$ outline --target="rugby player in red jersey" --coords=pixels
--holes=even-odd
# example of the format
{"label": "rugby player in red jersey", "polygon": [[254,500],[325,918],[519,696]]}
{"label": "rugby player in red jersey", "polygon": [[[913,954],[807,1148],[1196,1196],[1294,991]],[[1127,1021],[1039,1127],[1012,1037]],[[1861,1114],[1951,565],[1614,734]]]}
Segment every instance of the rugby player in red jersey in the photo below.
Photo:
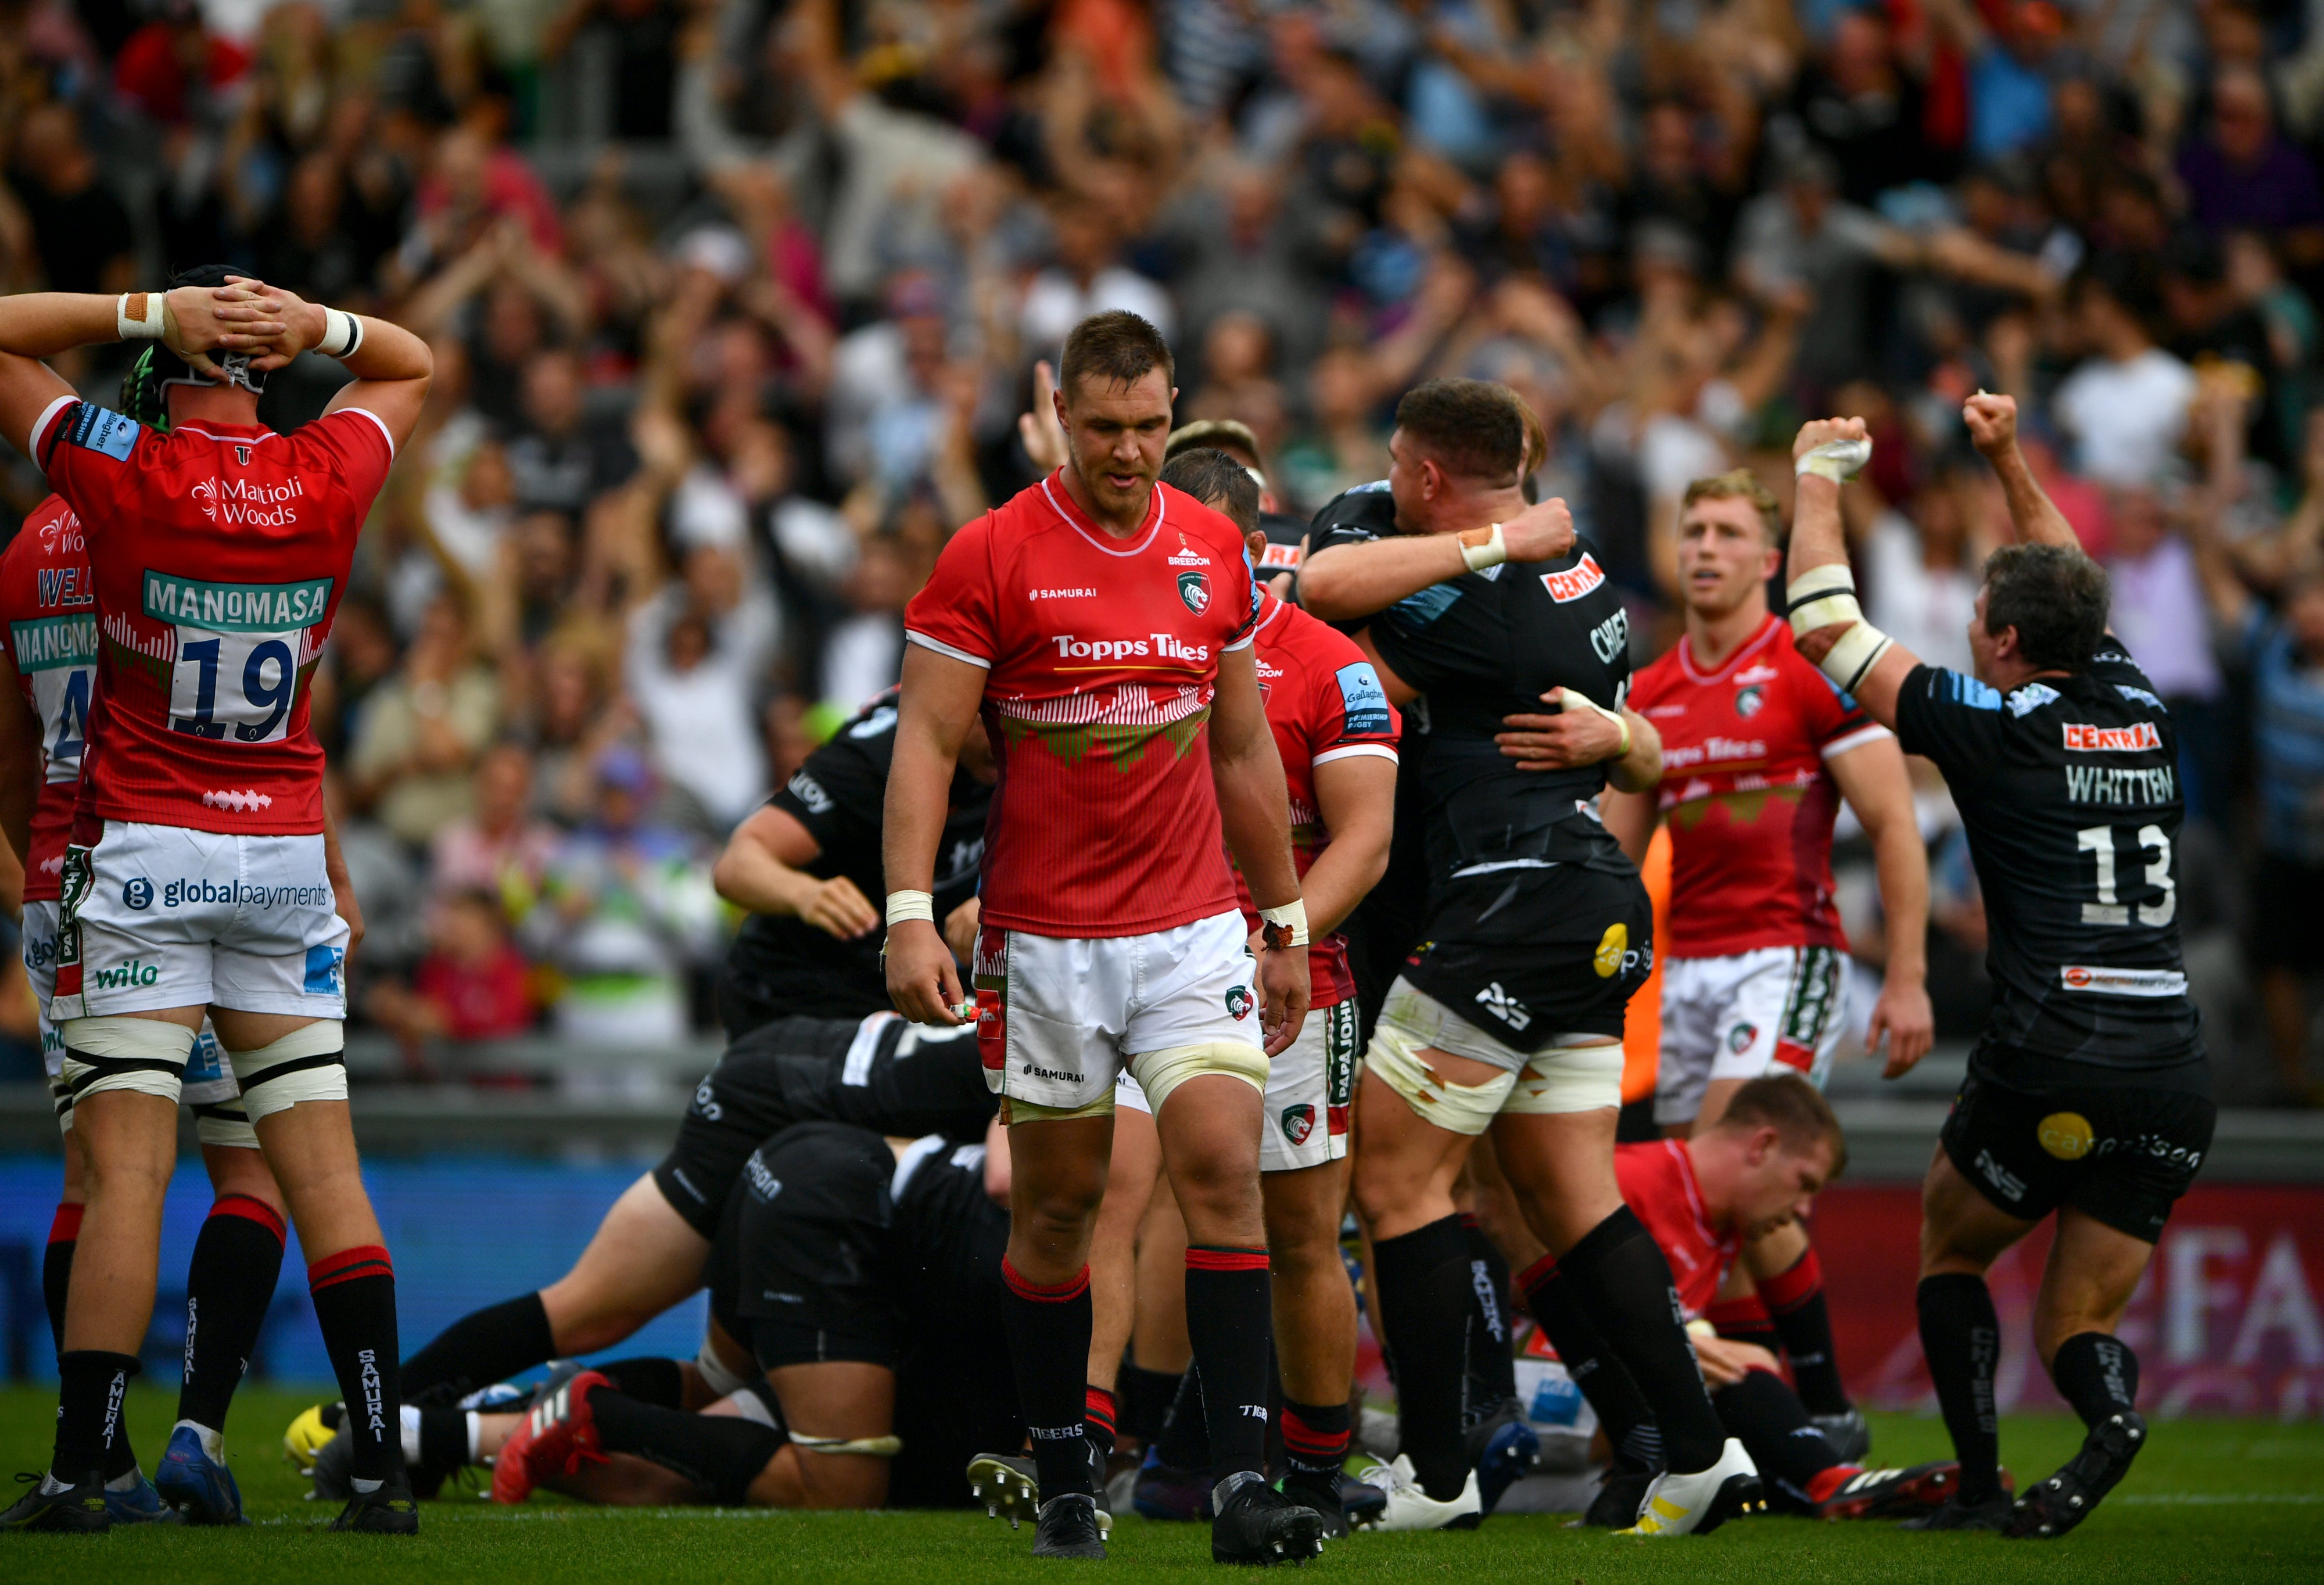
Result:
{"label": "rugby player in red jersey", "polygon": [[[954,535],[910,608],[885,828],[889,985],[899,1009],[918,1023],[959,1024],[965,1015],[959,978],[929,907],[936,852],[960,740],[981,710],[1000,770],[983,865],[973,1009],[987,1073],[1013,1131],[1008,1337],[1040,1479],[1036,1555],[1102,1557],[1084,1415],[1092,1317],[1087,1262],[1092,1220],[1104,1192],[1116,1073],[1128,1066],[1151,1099],[1171,1179],[1189,1230],[1185,1304],[1219,1469],[1213,1555],[1223,1562],[1294,1562],[1321,1550],[1323,1520],[1263,1481],[1268,1267],[1259,1184],[1260,1109],[1269,1057],[1297,1038],[1309,1000],[1308,935],[1289,843],[1286,790],[1250,653],[1259,602],[1239,530],[1225,518],[1157,481],[1175,394],[1167,345],[1136,315],[1109,311],[1083,321],[1066,339],[1056,405],[1071,455],[1066,465]],[[1231,850],[1260,909],[1264,948],[1251,954],[1226,855]]]}
{"label": "rugby player in red jersey", "polygon": [[[1678,551],[1687,630],[1677,645],[1636,677],[1628,704],[1656,725],[1665,744],[1660,788],[1639,794],[1609,790],[1600,813],[1628,852],[1642,858],[1657,818],[1667,820],[1673,844],[1669,952],[1665,958],[1655,1121],[1680,1136],[1714,1124],[1740,1084],[1766,1074],[1797,1071],[1821,1088],[1840,1040],[1847,940],[1835,905],[1830,849],[1840,798],[1858,814],[1875,851],[1886,926],[1886,983],[1869,1020],[1868,1049],[1887,1037],[1891,1075],[1911,1067],[1929,1049],[1933,1026],[1924,983],[1928,871],[1903,758],[1893,737],[1794,651],[1787,624],[1769,613],[1766,587],[1783,563],[1783,526],[1777,501],[1748,470],[1695,481],[1684,495]],[[1861,1459],[1869,1433],[1840,1380],[1817,1259],[1802,1223],[1790,1221],[1746,1251],[1738,1289],[1756,1282],[1772,1324],[1739,1295],[1735,1316],[1757,1334],[1778,1333],[1803,1400],[1844,1457]],[[1527,738],[1513,732],[1504,751],[1519,752]]]}
{"label": "rugby player in red jersey", "polygon": [[[1356,1344],[1355,1300],[1339,1248],[1339,1230],[1347,1198],[1350,1121],[1360,1036],[1347,941],[1338,926],[1385,871],[1393,826],[1399,722],[1371,666],[1351,639],[1270,594],[1264,598],[1255,631],[1257,674],[1289,791],[1294,852],[1311,930],[1312,1009],[1297,1040],[1270,1064],[1261,1131],[1261,1184],[1271,1265],[1277,1349],[1284,1387],[1285,1492],[1319,1511],[1333,1534],[1345,1533],[1339,1482],[1350,1440],[1349,1403]],[[1223,450],[1198,447],[1174,456],[1160,477],[1234,520],[1257,566],[1267,544],[1259,486],[1243,463]],[[1172,1419],[1172,1440],[1203,1432],[1199,1371],[1187,1371]],[[1256,932],[1259,918],[1245,890],[1245,923]],[[1160,1460],[1149,1457],[1147,1480],[1164,1475]],[[1208,1465],[1171,1449],[1199,1470]]]}
{"label": "rugby player in red jersey", "polygon": [[[8,1528],[105,1529],[102,1477],[152,1304],[159,1235],[184,1068],[207,1010],[229,1055],[249,1116],[298,1226],[325,1343],[350,1407],[356,1494],[335,1523],[344,1528],[412,1534],[419,1522],[401,1466],[392,1270],[357,1169],[342,1060],[347,923],[338,915],[325,854],[321,750],[309,727],[306,678],[330,630],[362,523],[424,401],[432,368],[426,345],[401,328],[319,307],[212,266],[180,276],[170,293],[29,294],[0,300],[0,429],[32,458],[85,525],[99,630],[97,686],[80,804],[63,869],[57,985],[52,1002],[90,1182],[67,1310],[55,1457],[44,1479],[3,1517]],[[148,340],[139,362],[167,408],[169,434],[84,401],[35,359],[116,338]],[[309,347],[344,360],[353,376],[320,419],[285,437],[256,421],[263,376]]]}
{"label": "rugby player in red jersey", "polygon": [[[83,525],[63,501],[51,495],[34,509],[0,558],[0,699],[14,688],[23,701],[19,711],[0,706],[0,826],[24,862],[23,962],[36,1003],[44,1060],[65,1147],[64,1189],[43,1260],[43,1288],[54,1341],[62,1352],[66,1299],[86,1193],[82,1158],[73,1130],[72,1094],[62,1075],[63,1046],[47,1015],[56,972],[60,874],[79,785],[97,659],[95,600]],[[238,1489],[224,1459],[224,1418],[271,1304],[283,1250],[283,1203],[212,1033],[204,1029],[188,1067],[184,1091],[217,1197],[195,1244],[187,1276],[188,1343],[178,1419],[154,1482],[144,1479],[125,1436],[106,1468],[106,1507],[115,1523],[166,1519],[172,1510],[189,1523],[232,1524],[242,1517]]]}

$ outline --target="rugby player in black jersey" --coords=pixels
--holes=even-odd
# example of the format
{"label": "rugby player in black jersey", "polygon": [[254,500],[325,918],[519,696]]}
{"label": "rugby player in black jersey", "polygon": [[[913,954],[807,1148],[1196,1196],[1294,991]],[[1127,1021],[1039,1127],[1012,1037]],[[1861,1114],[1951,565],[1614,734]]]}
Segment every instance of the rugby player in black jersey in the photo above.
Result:
{"label": "rugby player in black jersey", "polygon": [[[884,793],[896,736],[897,688],[878,695],[805,760],[801,768],[733,834],[713,872],[719,894],[749,914],[724,959],[717,986],[718,1014],[731,1039],[779,1017],[858,1018],[890,1008],[881,961],[881,917],[869,897],[884,894],[881,854]],[[973,940],[977,878],[995,773],[981,722],[965,737],[938,851],[933,908],[963,953]]]}
{"label": "rugby player in black jersey", "polygon": [[[1817,420],[1801,429],[1789,594],[1800,651],[1943,773],[1962,817],[1985,901],[1995,1004],[1924,1181],[1919,1316],[1923,1348],[1962,1471],[1955,1499],[1916,1526],[2052,1537],[2072,1528],[2121,1479],[2147,1434],[2135,1406],[2139,1361],[2115,1332],[2174,1203],[2190,1184],[2209,1147],[2215,1116],[2197,1010],[2187,997],[2176,903],[2177,847],[2182,817],[2173,726],[2150,683],[2107,628],[2107,581],[2035,482],[2016,444],[2015,400],[1979,393],[1964,405],[1964,423],[2001,481],[2019,541],[1989,558],[1969,631],[1974,677],[1925,665],[1863,620],[1848,568],[1839,507],[1840,481],[1870,456],[1861,419]],[[2051,1378],[2089,1429],[2080,1453],[2012,1504],[1998,1478],[1994,1391],[2000,1330],[1984,1275],[1993,1260],[2054,1212],[2054,1239],[2034,1308],[2035,1346]]]}
{"label": "rugby player in black jersey", "polygon": [[[1659,742],[1650,723],[1620,709],[1629,674],[1628,621],[1618,596],[1559,501],[1527,508],[1519,487],[1527,442],[1524,405],[1504,386],[1451,379],[1420,385],[1399,402],[1389,480],[1361,492],[1369,510],[1326,509],[1301,576],[1309,609],[1343,622],[1374,612],[1359,634],[1393,701],[1413,701],[1426,742],[1417,778],[1429,900],[1418,945],[1385,996],[1359,1092],[1354,1196],[1373,1236],[1378,1322],[1397,1364],[1404,1451],[1394,1467],[1368,1478],[1387,1489],[1381,1528],[1433,1528],[1473,1521],[1486,1505],[1460,1424],[1473,1266],[1452,1191],[1474,1138],[1490,1129],[1498,1161],[1529,1224],[1653,1405],[1669,1468],[1648,1488],[1634,1529],[1647,1535],[1705,1532],[1762,1497],[1756,1468],[1720,1424],[1679,1320],[1668,1262],[1618,1193],[1613,1169],[1625,1003],[1651,971],[1651,910],[1637,871],[1595,816],[1593,801],[1606,784],[1642,789],[1659,779]],[[1552,696],[1572,726],[1564,769],[1523,769],[1499,751],[1504,716],[1534,709]]]}

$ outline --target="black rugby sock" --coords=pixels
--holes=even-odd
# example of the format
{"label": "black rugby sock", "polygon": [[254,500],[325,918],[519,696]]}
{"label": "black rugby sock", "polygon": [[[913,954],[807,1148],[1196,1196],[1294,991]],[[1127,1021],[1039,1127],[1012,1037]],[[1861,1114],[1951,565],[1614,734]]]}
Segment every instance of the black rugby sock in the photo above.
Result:
{"label": "black rugby sock", "polygon": [[1085,1389],[1084,1433],[1094,1447],[1096,1459],[1101,1463],[1111,1457],[1117,1442],[1116,1410],[1115,1395],[1109,1389],[1090,1385]]}
{"label": "black rugby sock", "polygon": [[[339,1434],[351,1438],[352,1478],[359,1483],[384,1481],[402,1468],[394,1278],[387,1249],[379,1246],[355,1246],[309,1264],[309,1281],[318,1325],[346,1406]],[[374,1488],[358,1483],[358,1493]]]}
{"label": "black rugby sock", "polygon": [[1515,1361],[1510,1335],[1508,1302],[1511,1286],[1511,1269],[1506,1258],[1471,1215],[1463,1212],[1460,1218],[1467,1241],[1472,1303],[1467,1353],[1468,1378],[1463,1424],[1475,1421],[1516,1396]]}
{"label": "black rugby sock", "polygon": [[1771,1353],[1780,1355],[1784,1351],[1782,1337],[1760,1296],[1754,1292],[1735,1299],[1714,1302],[1703,1314],[1721,1339],[1750,1343],[1766,1349]]}
{"label": "black rugby sock", "polygon": [[676,1409],[684,1408],[685,1368],[683,1361],[661,1356],[647,1356],[621,1359],[593,1368],[607,1377],[620,1394],[635,1401]]}
{"label": "black rugby sock", "polygon": [[1211,1473],[1214,1480],[1264,1469],[1269,1415],[1268,1374],[1271,1341],[1271,1292],[1266,1249],[1188,1246],[1185,1286],[1188,1333],[1201,1373],[1211,1449]]}
{"label": "black rugby sock", "polygon": [[555,1340],[540,1296],[536,1291],[473,1312],[451,1324],[401,1365],[405,1392],[416,1402],[438,1402],[447,1405],[484,1387],[506,1379],[555,1357]]}
{"label": "black rugby sock", "polygon": [[470,1462],[469,1412],[455,1409],[419,1408],[418,1470],[438,1479]]}
{"label": "black rugby sock", "polygon": [[1842,1415],[1852,1406],[1840,1375],[1817,1251],[1811,1246],[1800,1260],[1786,1271],[1758,1284],[1759,1292],[1790,1365],[1799,1397],[1812,1415]]}
{"label": "black rugby sock", "polygon": [[42,1266],[42,1293],[52,1333],[52,1346],[57,1354],[62,1354],[65,1312],[71,1268],[84,1209],[80,1203],[60,1203],[52,1220]]}
{"label": "black rugby sock", "polygon": [[1004,1255],[1001,1272],[1009,1291],[1003,1304],[1004,1329],[1044,1500],[1065,1493],[1094,1495],[1085,1426],[1086,1370],[1093,1322],[1087,1267],[1065,1284],[1044,1286],[1028,1283]]}
{"label": "black rugby sock", "polygon": [[73,1350],[59,1355],[60,1394],[51,1471],[54,1479],[68,1486],[87,1479],[93,1470],[108,1482],[135,1468],[123,1417],[127,1382],[142,1368],[136,1357],[97,1350]]}
{"label": "black rugby sock", "polygon": [[213,1206],[197,1239],[189,1267],[185,1366],[176,1417],[209,1433],[222,1433],[233,1396],[248,1366],[273,1295],[283,1257],[285,1227],[282,1217],[263,1201],[237,1193],[221,1196]]}
{"label": "black rugby sock", "polygon": [[1469,1474],[1462,1423],[1471,1321],[1476,1306],[1466,1233],[1457,1215],[1449,1215],[1405,1234],[1374,1242],[1374,1268],[1379,1290],[1374,1309],[1384,1343],[1396,1360],[1401,1447],[1429,1497],[1450,1502],[1461,1495]]}
{"label": "black rugby sock", "polygon": [[1131,1363],[1124,1363],[1119,1385],[1121,1413],[1120,1431],[1149,1445],[1159,1439],[1179,1388],[1183,1375],[1149,1370]]}
{"label": "black rugby sock", "polygon": [[1559,1268],[1612,1351],[1621,1359],[1654,1413],[1670,1470],[1682,1473],[1705,1470],[1720,1459],[1725,1438],[1686,1334],[1668,1262],[1628,1206],[1622,1206],[1596,1226],[1559,1259]]}
{"label": "black rugby sock", "polygon": [[1812,1507],[1816,1476],[1842,1464],[1826,1439],[1814,1427],[1802,1401],[1779,1378],[1764,1370],[1748,1370],[1741,1381],[1718,1390],[1711,1400],[1728,1433],[1740,1441],[1779,1501],[1795,1512]]}
{"label": "black rugby sock", "polygon": [[1582,1307],[1572,1282],[1560,1272],[1553,1257],[1544,1257],[1519,1277],[1530,1311],[1566,1368],[1567,1374],[1595,1412],[1618,1464],[1646,1471],[1658,1471],[1665,1464],[1661,1436],[1649,1405],[1619,1358],[1609,1348]]}
{"label": "black rugby sock", "polygon": [[593,1387],[587,1401],[605,1451],[633,1453],[684,1476],[707,1490],[720,1506],[737,1507],[748,1504],[750,1486],[788,1441],[784,1433],[737,1416],[697,1415],[636,1401],[607,1387]]}
{"label": "black rugby sock", "polygon": [[1351,1417],[1347,1401],[1327,1405],[1307,1405],[1286,1399],[1283,1407],[1283,1440],[1286,1463],[1290,1473],[1326,1477],[1341,1471],[1351,1440]]}
{"label": "black rugby sock", "polygon": [[1981,1501],[1999,1492],[1997,1429],[1994,1384],[2001,1348],[1997,1317],[1987,1283],[1978,1275],[1949,1273],[1922,1278],[1916,1295],[1920,1336],[1927,1366],[1960,1468],[1957,1497],[1965,1503]]}
{"label": "black rugby sock", "polygon": [[1157,1444],[1157,1456],[1160,1462],[1177,1470],[1208,1471],[1212,1464],[1211,1442],[1199,1365],[1192,1365],[1178,1379],[1179,1384]]}
{"label": "black rugby sock", "polygon": [[2135,1353],[2116,1336],[2090,1331],[2070,1337],[2058,1349],[2052,1366],[2052,1381],[2087,1426],[2095,1426],[2116,1414],[2134,1411],[2140,1374],[2139,1362]]}

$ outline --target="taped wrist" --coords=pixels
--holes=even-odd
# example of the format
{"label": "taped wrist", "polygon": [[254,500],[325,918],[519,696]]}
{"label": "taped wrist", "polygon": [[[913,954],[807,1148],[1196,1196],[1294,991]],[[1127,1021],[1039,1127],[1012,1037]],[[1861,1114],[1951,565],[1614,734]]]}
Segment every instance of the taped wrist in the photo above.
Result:
{"label": "taped wrist", "polygon": [[160,292],[131,292],[119,295],[116,303],[116,334],[122,341],[163,339],[168,320],[166,295]]}
{"label": "taped wrist", "polygon": [[932,893],[923,890],[904,889],[889,892],[886,900],[886,923],[891,928],[899,923],[915,919],[934,922]]}
{"label": "taped wrist", "polygon": [[1795,460],[1795,476],[1813,475],[1839,484],[1852,476],[1868,464],[1872,454],[1872,441],[1866,439],[1829,441],[1813,447]]}
{"label": "taped wrist", "polygon": [[1310,932],[1303,898],[1296,898],[1289,903],[1277,908],[1259,909],[1264,945],[1269,951],[1307,946],[1310,940]]}
{"label": "taped wrist", "polygon": [[324,307],[326,328],[322,337],[316,345],[314,350],[325,355],[342,359],[353,355],[363,343],[362,321],[356,317],[334,308]]}
{"label": "taped wrist", "polygon": [[1464,530],[1458,537],[1463,559],[1469,571],[1476,572],[1504,563],[1508,558],[1503,526],[1496,521],[1487,529]]}
{"label": "taped wrist", "polygon": [[1618,710],[1608,710],[1572,687],[1564,687],[1560,690],[1561,706],[1567,708],[1582,708],[1596,714],[1614,723],[1620,732],[1619,748],[1614,759],[1626,758],[1633,747],[1633,731],[1626,716]]}
{"label": "taped wrist", "polygon": [[348,1098],[344,1061],[344,1025],[337,1019],[318,1019],[261,1048],[226,1053],[243,1095],[243,1104],[252,1124],[304,1101],[344,1101]]}

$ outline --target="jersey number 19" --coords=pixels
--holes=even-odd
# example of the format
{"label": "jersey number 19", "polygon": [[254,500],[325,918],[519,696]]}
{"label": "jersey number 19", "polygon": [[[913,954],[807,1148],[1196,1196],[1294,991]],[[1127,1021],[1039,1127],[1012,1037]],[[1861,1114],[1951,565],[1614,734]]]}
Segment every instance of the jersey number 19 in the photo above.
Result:
{"label": "jersey number 19", "polygon": [[169,705],[171,730],[216,740],[228,736],[249,744],[285,738],[300,676],[300,655],[307,630],[321,620],[328,601],[331,579],[274,585],[230,585],[201,583],[148,572],[145,580],[145,614],[173,625],[176,640]]}

